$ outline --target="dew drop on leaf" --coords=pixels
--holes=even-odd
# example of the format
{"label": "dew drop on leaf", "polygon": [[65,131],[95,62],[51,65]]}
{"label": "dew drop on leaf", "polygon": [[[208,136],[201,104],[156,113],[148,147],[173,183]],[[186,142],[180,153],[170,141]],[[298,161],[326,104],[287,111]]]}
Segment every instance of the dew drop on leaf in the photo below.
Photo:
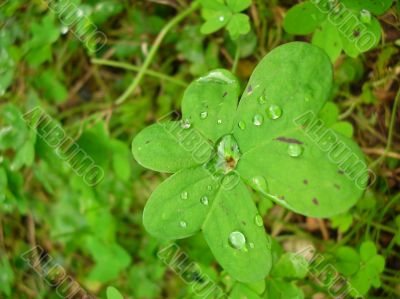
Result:
{"label": "dew drop on leaf", "polygon": [[267,110],[267,114],[270,119],[275,120],[281,117],[282,113],[282,110],[280,106],[273,104],[269,106]]}
{"label": "dew drop on leaf", "polygon": [[187,227],[187,223],[184,221],[180,221],[179,226],[182,228],[186,228]]}
{"label": "dew drop on leaf", "polygon": [[202,119],[206,119],[208,116],[208,112],[206,111],[200,113],[200,118]]}
{"label": "dew drop on leaf", "polygon": [[266,99],[264,95],[261,95],[258,99],[258,103],[261,105],[266,104]]}
{"label": "dew drop on leaf", "polygon": [[249,246],[252,250],[254,247],[254,243],[250,242],[252,243],[249,243]]}
{"label": "dew drop on leaf", "polygon": [[219,19],[220,22],[223,22],[225,18],[223,17],[225,16],[220,16]]}
{"label": "dew drop on leaf", "polygon": [[64,35],[69,31],[69,27],[67,26],[62,26],[60,29],[61,34]]}
{"label": "dew drop on leaf", "polygon": [[183,191],[181,194],[181,199],[185,200],[188,199],[188,192],[187,191]]}
{"label": "dew drop on leaf", "polygon": [[244,130],[246,127],[246,125],[244,121],[240,121],[238,124],[238,127],[242,130]]}
{"label": "dew drop on leaf", "polygon": [[202,196],[200,200],[200,202],[204,205],[208,205],[209,201],[207,196]]}
{"label": "dew drop on leaf", "polygon": [[235,232],[231,232],[229,236],[229,242],[230,246],[236,249],[241,249],[245,246],[246,240],[245,236],[240,232],[238,231],[233,231]]}
{"label": "dew drop on leaf", "polygon": [[256,126],[261,126],[263,124],[263,120],[264,120],[262,115],[258,114],[256,114],[253,118],[253,124]]}
{"label": "dew drop on leaf", "polygon": [[210,185],[208,185],[207,188],[208,191],[211,191],[212,190],[212,186]]}
{"label": "dew drop on leaf", "polygon": [[298,157],[302,154],[303,150],[302,146],[298,144],[289,144],[288,147],[288,154],[292,157]]}
{"label": "dew drop on leaf", "polygon": [[371,21],[371,15],[370,11],[366,10],[367,9],[362,9],[360,12],[360,19],[362,23],[364,23],[369,24]]}
{"label": "dew drop on leaf", "polygon": [[255,224],[260,227],[262,227],[264,225],[262,216],[258,214],[257,214],[254,219]]}
{"label": "dew drop on leaf", "polygon": [[217,124],[222,124],[222,120],[220,119],[218,119],[217,122]]}
{"label": "dew drop on leaf", "polygon": [[302,154],[303,150],[302,146],[298,144],[289,144],[288,147],[288,152],[289,156],[294,157],[298,157]]}
{"label": "dew drop on leaf", "polygon": [[189,129],[191,126],[191,124],[189,120],[187,119],[183,120],[181,122],[181,127],[184,129]]}

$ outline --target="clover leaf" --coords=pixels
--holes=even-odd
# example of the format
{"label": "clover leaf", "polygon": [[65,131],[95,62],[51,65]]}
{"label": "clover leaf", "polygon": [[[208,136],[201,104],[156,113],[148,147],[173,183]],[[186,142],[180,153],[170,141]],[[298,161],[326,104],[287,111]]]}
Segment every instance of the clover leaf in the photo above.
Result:
{"label": "clover leaf", "polygon": [[361,295],[365,295],[372,286],[376,288],[380,287],[381,284],[379,276],[383,271],[385,266],[385,260],[383,256],[377,254],[377,250],[375,244],[370,241],[365,241],[360,245],[359,253],[350,247],[345,246],[338,249],[336,253],[336,266],[340,272],[349,278],[350,285]]}
{"label": "clover leaf", "polygon": [[288,33],[296,35],[307,35],[313,33],[312,43],[324,49],[333,61],[337,59],[343,50],[349,56],[354,57],[375,47],[379,43],[381,36],[381,27],[379,22],[375,16],[379,16],[388,10],[392,4],[393,0],[310,0],[296,5],[289,9],[284,20],[284,28]]}
{"label": "clover leaf", "polygon": [[248,16],[240,12],[248,8],[251,4],[251,0],[225,0],[227,1],[219,0],[201,0],[202,9],[202,15],[206,22],[201,26],[201,34],[210,34],[215,32],[224,27],[227,29],[232,39],[234,40],[238,39],[242,35],[244,35],[250,32],[250,22]]}
{"label": "clover leaf", "polygon": [[269,273],[271,266],[271,246],[263,227],[263,221],[252,198],[249,186],[262,195],[300,214],[316,217],[327,217],[346,212],[357,200],[363,192],[350,177],[354,169],[348,165],[343,169],[329,157],[328,145],[335,150],[344,145],[357,163],[364,163],[362,153],[355,143],[339,133],[315,140],[307,135],[307,125],[298,125],[297,119],[303,120],[305,115],[318,115],[328,96],[332,83],[332,67],[326,54],[318,48],[307,43],[293,42],[276,48],[263,58],[254,71],[238,105],[239,82],[232,74],[223,70],[215,70],[191,83],[183,96],[181,121],[164,121],[147,127],[135,137],[132,144],[133,155],[140,164],[152,170],[174,173],[152,193],[144,210],[143,220],[145,228],[153,235],[159,238],[172,239],[186,238],[201,231],[213,254],[224,269],[236,279],[242,282],[255,282],[261,280]]}

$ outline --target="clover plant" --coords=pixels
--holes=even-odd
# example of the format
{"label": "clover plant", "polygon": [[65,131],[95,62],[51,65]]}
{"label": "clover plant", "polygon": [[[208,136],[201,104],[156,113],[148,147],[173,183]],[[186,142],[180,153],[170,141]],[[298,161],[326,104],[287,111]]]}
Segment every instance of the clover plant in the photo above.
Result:
{"label": "clover plant", "polygon": [[[326,102],[332,83],[332,65],[324,51],[307,43],[294,42],[277,47],[261,60],[251,76],[239,102],[240,84],[233,74],[221,69],[212,71],[191,83],[184,94],[182,104],[182,119],[162,121],[147,127],[134,138],[132,148],[135,159],[143,166],[152,170],[174,174],[153,191],[144,209],[143,222],[148,232],[156,237],[166,239],[182,239],[201,232],[214,255],[223,268],[237,280],[243,282],[255,282],[261,280],[270,272],[272,261],[270,239],[264,230],[263,221],[252,198],[251,189],[294,212],[313,217],[328,217],[343,213],[353,206],[361,195],[366,184],[365,179],[360,188],[350,176],[354,171],[350,164],[342,169],[333,156],[333,150],[348,149],[355,164],[364,163],[363,156],[357,145],[350,139],[338,133],[325,135],[317,139],[311,137],[315,132],[313,122],[303,120],[310,115],[317,115]],[[329,142],[333,149],[328,152]]]}
{"label": "clover plant", "polygon": [[391,7],[393,0],[310,0],[298,4],[289,9],[284,20],[284,28],[288,33],[296,35],[304,35],[313,34],[312,43],[324,49],[333,61],[337,59],[342,50],[348,55],[354,57],[375,47],[379,43],[381,36],[381,26],[376,16],[382,15]]}
{"label": "clover plant", "polygon": [[202,7],[202,15],[205,21],[201,28],[201,33],[206,34],[210,34],[219,30],[225,27],[229,31],[230,37],[234,40],[238,39],[242,35],[244,35],[250,32],[250,24],[249,17],[245,14],[241,12],[248,8],[251,4],[251,0],[201,0],[200,3]]}

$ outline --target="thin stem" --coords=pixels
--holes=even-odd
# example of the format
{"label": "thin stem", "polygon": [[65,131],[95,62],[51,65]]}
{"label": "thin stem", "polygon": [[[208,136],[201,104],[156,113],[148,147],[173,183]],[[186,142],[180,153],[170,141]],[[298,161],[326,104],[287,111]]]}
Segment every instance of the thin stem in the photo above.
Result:
{"label": "thin stem", "polygon": [[371,164],[370,168],[372,168],[381,163],[385,158],[387,154],[391,149],[393,140],[393,136],[395,127],[396,116],[397,112],[397,108],[399,104],[400,94],[400,87],[395,98],[393,106],[392,111],[390,122],[388,135],[387,140],[387,144],[385,149],[383,155]]}
{"label": "thin stem", "polygon": [[238,64],[240,57],[240,50],[239,43],[236,43],[236,48],[233,64],[231,70],[232,73],[235,74],[237,69]]}
{"label": "thin stem", "polygon": [[151,49],[139,71],[137,75],[133,81],[124,93],[116,100],[116,104],[119,105],[125,102],[127,99],[135,90],[140,83],[147,70],[154,58],[163,40],[167,34],[171,29],[182,21],[185,17],[189,15],[197,9],[199,8],[200,4],[199,0],[197,0],[192,3],[190,7],[183,11],[175,17],[169,22],[165,25],[156,38]]}
{"label": "thin stem", "polygon": [[[103,65],[112,67],[124,69],[139,72],[140,70],[142,68],[128,63],[120,62],[112,60],[100,59],[95,59],[97,58],[90,60],[94,64]],[[150,70],[145,70],[145,74],[157,78],[170,82],[183,87],[187,87],[188,84],[185,82],[162,73]]]}

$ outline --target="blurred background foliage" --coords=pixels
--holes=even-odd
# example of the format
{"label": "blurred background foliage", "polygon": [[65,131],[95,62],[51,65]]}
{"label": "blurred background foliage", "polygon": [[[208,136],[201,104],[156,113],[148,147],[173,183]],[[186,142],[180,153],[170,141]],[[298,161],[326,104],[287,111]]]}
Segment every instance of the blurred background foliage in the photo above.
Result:
{"label": "blurred background foliage", "polygon": [[[382,38],[374,49],[350,57],[339,49],[327,47],[335,68],[335,84],[328,102],[320,116],[328,126],[354,138],[364,151],[377,179],[354,208],[346,214],[323,220],[296,215],[253,194],[267,229],[273,238],[274,269],[265,281],[252,285],[238,284],[220,268],[200,235],[176,243],[201,269],[201,273],[192,272],[189,285],[157,257],[157,253],[166,243],[152,238],[143,230],[141,217],[144,205],[151,192],[167,176],[145,170],[132,159],[129,146],[133,136],[143,128],[171,111],[178,110],[185,86],[195,78],[215,68],[232,69],[244,85],[258,61],[273,48],[283,43],[299,40],[325,45],[332,39],[321,40],[321,34],[294,35],[284,30],[285,16],[298,2],[293,0],[214,1],[204,0],[171,29],[161,43],[140,83],[122,103],[116,105],[116,99],[128,88],[148,56],[159,32],[165,30],[169,21],[194,4],[187,0],[67,0],[77,8],[78,22],[69,28],[48,5],[48,1],[2,0],[0,7],[0,298],[59,298],[56,288],[48,285],[22,258],[22,254],[35,246],[42,247],[55,264],[59,265],[88,293],[103,298],[120,298],[115,288],[126,298],[197,298],[192,285],[201,284],[200,274],[206,274],[232,298],[329,298],[328,292],[309,269],[300,267],[289,255],[311,244],[366,298],[400,298],[400,135],[400,111],[395,102],[400,76],[400,5],[396,0],[383,12],[374,16],[380,25]],[[93,188],[87,185],[41,136],[41,128],[30,128],[22,115],[38,105],[106,172],[103,180]],[[94,24],[108,38],[103,47],[85,39],[78,30]],[[306,23],[299,16],[299,26]],[[84,298],[80,292],[75,298]],[[57,281],[57,274],[50,279]],[[326,27],[314,27],[318,31]]]}

